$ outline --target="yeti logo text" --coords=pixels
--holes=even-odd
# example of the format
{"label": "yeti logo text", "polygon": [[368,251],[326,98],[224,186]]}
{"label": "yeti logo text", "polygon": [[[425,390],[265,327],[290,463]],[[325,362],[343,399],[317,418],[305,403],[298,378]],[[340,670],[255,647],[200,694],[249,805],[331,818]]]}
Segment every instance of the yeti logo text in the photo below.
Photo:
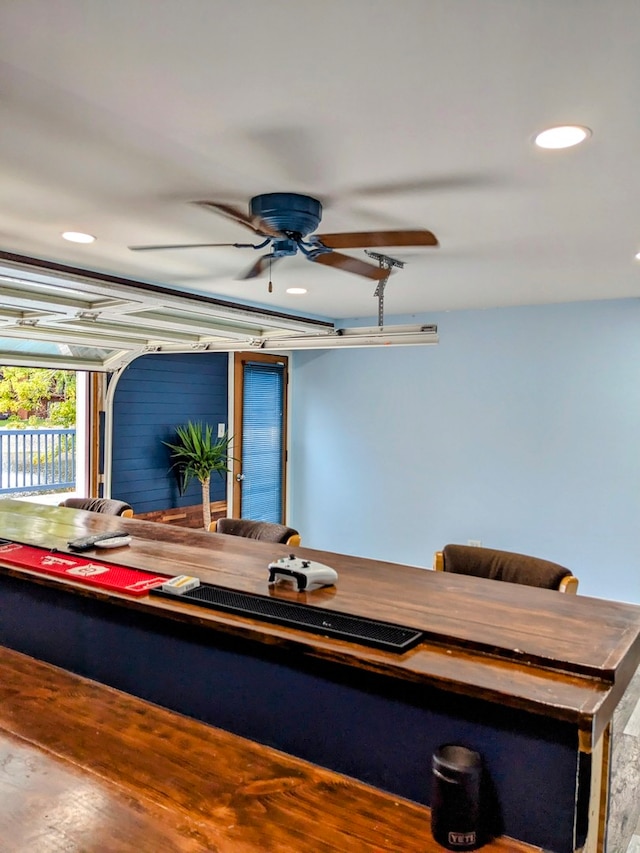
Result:
{"label": "yeti logo text", "polygon": [[476,843],[476,831],[466,832],[450,832],[448,834],[449,843],[452,845],[456,845],[461,846]]}

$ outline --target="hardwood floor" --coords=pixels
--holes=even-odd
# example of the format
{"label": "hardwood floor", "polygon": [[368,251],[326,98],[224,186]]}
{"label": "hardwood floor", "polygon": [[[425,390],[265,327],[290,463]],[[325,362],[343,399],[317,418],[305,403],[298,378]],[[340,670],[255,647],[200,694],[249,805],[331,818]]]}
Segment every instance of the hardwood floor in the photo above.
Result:
{"label": "hardwood floor", "polygon": [[640,669],[638,669],[613,717],[612,740],[612,770],[610,810],[608,828],[606,853],[640,853]]}

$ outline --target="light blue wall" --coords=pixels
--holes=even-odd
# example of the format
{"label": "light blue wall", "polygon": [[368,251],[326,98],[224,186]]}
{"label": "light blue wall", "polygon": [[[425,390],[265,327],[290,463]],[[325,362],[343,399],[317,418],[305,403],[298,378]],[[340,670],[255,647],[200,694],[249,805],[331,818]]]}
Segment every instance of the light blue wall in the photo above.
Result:
{"label": "light blue wall", "polygon": [[304,546],[430,567],[433,553],[447,543],[481,539],[482,545],[537,555],[570,567],[579,577],[581,594],[640,603],[640,299],[445,313],[400,320],[438,323],[439,346],[298,352],[292,359],[292,429],[290,523],[302,532]]}

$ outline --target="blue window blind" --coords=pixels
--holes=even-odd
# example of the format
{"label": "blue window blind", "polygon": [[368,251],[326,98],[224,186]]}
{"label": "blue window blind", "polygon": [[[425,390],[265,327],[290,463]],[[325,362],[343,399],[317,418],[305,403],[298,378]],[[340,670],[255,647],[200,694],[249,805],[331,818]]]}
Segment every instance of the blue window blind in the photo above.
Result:
{"label": "blue window blind", "polygon": [[284,365],[247,362],[244,366],[243,389],[243,413],[242,470],[244,477],[242,485],[241,517],[250,519],[281,523],[283,512],[283,415],[284,393]]}

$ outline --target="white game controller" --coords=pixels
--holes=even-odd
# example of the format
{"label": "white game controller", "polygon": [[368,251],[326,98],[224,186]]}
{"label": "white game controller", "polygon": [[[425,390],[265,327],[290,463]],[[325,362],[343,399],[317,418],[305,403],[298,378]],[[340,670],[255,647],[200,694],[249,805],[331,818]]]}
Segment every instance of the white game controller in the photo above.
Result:
{"label": "white game controller", "polygon": [[292,580],[296,581],[298,591],[305,591],[313,588],[335,584],[338,579],[338,574],[334,569],[321,563],[309,560],[297,558],[292,554],[269,563],[269,585],[274,584],[279,580]]}

